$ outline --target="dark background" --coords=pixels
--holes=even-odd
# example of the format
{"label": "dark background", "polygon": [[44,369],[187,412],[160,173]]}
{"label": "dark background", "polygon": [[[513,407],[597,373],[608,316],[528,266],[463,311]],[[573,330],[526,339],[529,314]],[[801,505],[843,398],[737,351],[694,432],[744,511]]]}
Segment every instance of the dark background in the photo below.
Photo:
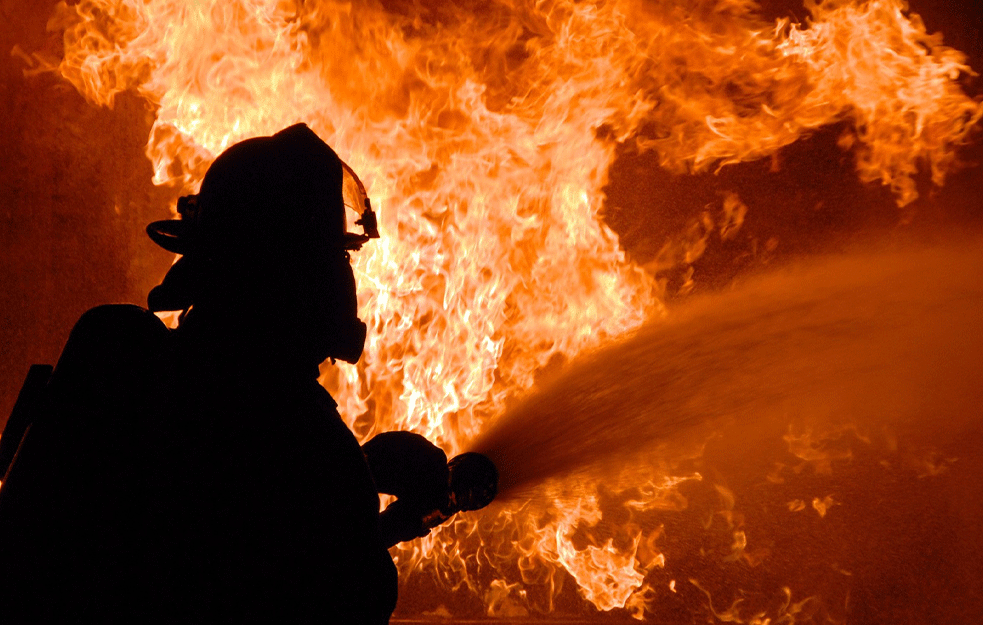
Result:
{"label": "dark background", "polygon": [[60,36],[46,32],[46,22],[56,3],[47,0],[31,3],[4,0],[0,6],[0,51],[0,164],[0,348],[0,414],[5,422],[30,363],[54,363],[74,322],[86,309],[105,302],[145,302],[145,294],[171,262],[164,251],[158,251],[142,232],[146,222],[167,217],[170,194],[151,185],[152,169],[143,152],[152,119],[152,112],[134,96],[119,98],[114,111],[88,105],[72,86],[50,73],[24,76],[28,64],[15,51],[59,53]]}

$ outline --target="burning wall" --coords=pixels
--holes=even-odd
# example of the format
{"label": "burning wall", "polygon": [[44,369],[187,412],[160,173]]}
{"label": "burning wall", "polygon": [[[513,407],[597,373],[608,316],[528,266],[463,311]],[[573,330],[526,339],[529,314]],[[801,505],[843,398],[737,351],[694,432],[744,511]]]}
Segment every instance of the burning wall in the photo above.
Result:
{"label": "burning wall", "polygon": [[[841,144],[829,151],[847,161],[835,171],[888,189],[893,200],[908,207],[943,177],[982,109],[961,90],[961,56],[922,32],[919,22],[892,2],[830,3],[814,9],[812,21],[774,23],[743,3],[506,3],[420,8],[407,4],[293,3],[86,3],[53,10],[52,26],[66,37],[49,54],[30,55],[44,46],[18,41],[18,61],[34,70],[56,69],[93,103],[115,103],[126,123],[63,92],[59,96],[78,111],[59,141],[76,136],[136,178],[153,176],[160,189],[120,180],[105,167],[84,159],[86,177],[96,182],[31,236],[10,237],[25,259],[36,241],[53,236],[70,249],[79,231],[118,242],[113,272],[93,275],[81,302],[52,321],[44,333],[63,332],[86,306],[112,299],[140,300],[166,263],[129,239],[167,200],[194,187],[213,156],[234,141],[306,120],[358,170],[379,209],[385,240],[356,257],[364,318],[370,321],[370,341],[363,365],[345,370],[325,369],[324,377],[359,436],[391,428],[411,428],[454,450],[464,447],[528,390],[544,369],[615,339],[663,312],[663,302],[708,277],[690,275],[691,267],[738,238],[767,258],[773,235],[751,244],[743,221],[764,209],[747,183],[729,189],[718,180],[762,165],[787,156],[802,138],[816,132]],[[603,610],[626,605],[639,616],[657,608],[642,580],[662,565],[670,548],[660,531],[610,525],[604,488],[541,517],[517,510],[481,520],[485,547],[475,547],[473,518],[398,554],[410,584],[457,587],[459,609],[508,615],[545,609],[577,610],[581,595]],[[631,194],[653,180],[681,185],[665,171],[705,177],[719,168],[711,210],[686,212],[667,247],[643,248],[661,215]],[[659,467],[652,487],[637,495],[643,509],[680,509],[677,483],[693,476]],[[58,147],[65,155],[33,196],[81,162],[72,147]],[[147,130],[152,172],[137,157],[134,128]],[[623,175],[634,162],[663,168],[629,186]],[[622,178],[607,190],[628,208],[601,220],[606,184]],[[52,361],[64,336],[45,339],[48,352],[32,359]],[[44,73],[34,78],[56,93],[60,79]],[[713,484],[732,523],[735,504]],[[26,271],[16,275],[27,292],[37,281]],[[49,287],[47,308],[64,297],[59,287]],[[91,122],[114,130],[96,140]],[[92,223],[80,206],[105,212]],[[84,266],[88,241],[74,243]],[[45,118],[19,101],[21,115]]]}

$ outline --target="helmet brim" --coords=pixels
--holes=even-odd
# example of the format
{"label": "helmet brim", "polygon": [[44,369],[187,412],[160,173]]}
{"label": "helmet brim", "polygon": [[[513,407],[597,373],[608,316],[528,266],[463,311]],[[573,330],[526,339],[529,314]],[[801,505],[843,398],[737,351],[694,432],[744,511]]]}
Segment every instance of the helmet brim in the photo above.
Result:
{"label": "helmet brim", "polygon": [[157,245],[170,252],[183,255],[188,253],[192,249],[193,228],[191,223],[177,219],[152,222],[147,226],[146,231],[148,235]]}

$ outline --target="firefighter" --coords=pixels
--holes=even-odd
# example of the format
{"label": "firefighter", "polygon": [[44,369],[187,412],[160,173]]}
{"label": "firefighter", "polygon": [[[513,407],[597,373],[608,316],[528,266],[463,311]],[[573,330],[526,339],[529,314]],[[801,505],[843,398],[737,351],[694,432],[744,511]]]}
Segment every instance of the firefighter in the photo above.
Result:
{"label": "firefighter", "polygon": [[[396,571],[379,528],[379,497],[359,444],[339,416],[334,400],[317,382],[319,364],[328,359],[357,362],[364,346],[365,326],[357,317],[355,285],[349,254],[379,233],[363,187],[349,167],[306,126],[300,123],[268,137],[248,139],[229,148],[212,163],[197,194],[179,200],[180,219],[152,223],[147,230],[154,242],[182,256],[148,297],[149,309],[126,305],[101,306],[86,313],[76,325],[33,413],[34,417],[0,491],[0,622],[306,622],[387,623],[396,601]],[[177,328],[168,330],[153,312],[182,311]],[[349,233],[346,212],[358,215],[363,234]]]}

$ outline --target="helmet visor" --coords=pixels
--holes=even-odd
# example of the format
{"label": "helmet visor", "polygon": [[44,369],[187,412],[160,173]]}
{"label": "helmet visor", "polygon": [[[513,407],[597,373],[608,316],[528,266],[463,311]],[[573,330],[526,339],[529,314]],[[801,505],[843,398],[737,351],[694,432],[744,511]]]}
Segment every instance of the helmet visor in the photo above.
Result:
{"label": "helmet visor", "polygon": [[[358,250],[369,238],[379,238],[377,222],[364,186],[359,178],[348,164],[341,160],[343,172],[342,193],[345,210],[346,224],[345,245],[346,249]],[[350,212],[355,213],[354,224],[362,226],[363,234],[358,234],[347,232],[347,228]]]}

